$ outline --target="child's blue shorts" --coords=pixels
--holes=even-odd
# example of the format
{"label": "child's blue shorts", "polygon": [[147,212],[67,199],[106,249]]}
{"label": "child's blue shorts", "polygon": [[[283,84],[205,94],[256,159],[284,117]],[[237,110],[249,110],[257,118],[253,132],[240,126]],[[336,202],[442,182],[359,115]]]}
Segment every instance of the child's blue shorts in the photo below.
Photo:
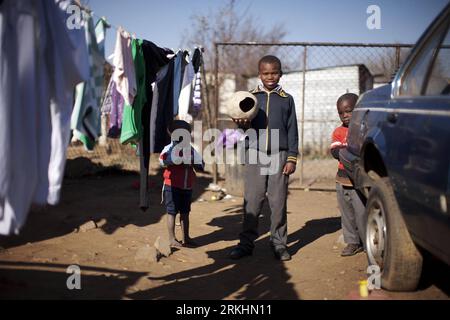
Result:
{"label": "child's blue shorts", "polygon": [[166,208],[168,214],[175,215],[179,213],[183,215],[185,214],[189,214],[191,209],[192,194],[192,190],[185,190],[165,185],[164,186],[164,190],[163,195]]}

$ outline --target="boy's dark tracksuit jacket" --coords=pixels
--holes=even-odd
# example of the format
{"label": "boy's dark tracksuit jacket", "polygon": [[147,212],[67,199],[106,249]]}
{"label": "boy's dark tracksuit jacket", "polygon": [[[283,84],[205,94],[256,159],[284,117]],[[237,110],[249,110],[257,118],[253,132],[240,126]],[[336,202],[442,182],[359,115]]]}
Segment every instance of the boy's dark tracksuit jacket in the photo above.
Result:
{"label": "boy's dark tracksuit jacket", "polygon": [[[288,94],[279,86],[269,93],[259,86],[250,92],[257,98],[259,109],[258,114],[251,122],[251,127],[257,131],[258,142],[253,141],[249,143],[248,147],[269,154],[274,151],[278,150],[271,150],[271,140],[270,129],[279,129],[279,151],[287,151],[287,161],[297,163],[298,149],[298,131],[297,120],[294,101],[292,96]],[[259,129],[264,129],[261,135]]]}

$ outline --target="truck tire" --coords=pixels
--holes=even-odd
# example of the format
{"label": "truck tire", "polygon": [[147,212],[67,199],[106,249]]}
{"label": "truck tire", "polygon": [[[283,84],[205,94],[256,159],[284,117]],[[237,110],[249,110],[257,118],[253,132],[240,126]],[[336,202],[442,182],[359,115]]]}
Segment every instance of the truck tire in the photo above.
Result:
{"label": "truck tire", "polygon": [[421,254],[413,242],[409,233],[401,212],[394,195],[393,189],[388,178],[384,177],[376,180],[370,191],[366,207],[367,222],[366,237],[366,246],[368,259],[370,265],[379,265],[381,273],[381,286],[385,289],[395,291],[412,291],[416,289],[420,279],[423,259]]}

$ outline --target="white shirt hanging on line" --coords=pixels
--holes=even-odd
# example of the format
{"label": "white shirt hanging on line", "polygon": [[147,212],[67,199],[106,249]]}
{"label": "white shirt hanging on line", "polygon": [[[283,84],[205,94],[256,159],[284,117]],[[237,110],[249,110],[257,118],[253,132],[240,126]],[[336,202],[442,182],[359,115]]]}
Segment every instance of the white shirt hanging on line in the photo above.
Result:
{"label": "white shirt hanging on line", "polygon": [[195,76],[194,69],[192,63],[188,63],[185,67],[184,72],[179,99],[178,100],[179,105],[178,114],[178,118],[187,122],[192,123],[193,119],[192,116],[188,113],[191,102],[192,88],[192,83]]}
{"label": "white shirt hanging on line", "polygon": [[69,17],[65,10],[71,1],[50,1],[4,0],[0,7],[0,63],[0,80],[0,166],[2,173],[0,173],[0,234],[18,233],[25,222],[32,203],[47,203],[54,204],[58,202],[64,170],[66,154],[70,133],[70,120],[73,88],[76,84],[87,79],[88,73],[87,49],[84,44],[84,29],[69,29],[66,24]]}
{"label": "white shirt hanging on line", "polygon": [[131,48],[131,37],[128,32],[119,27],[117,34],[114,55],[113,64],[115,68],[112,77],[116,84],[117,91],[122,95],[126,104],[132,105],[137,92],[137,87],[135,71]]}

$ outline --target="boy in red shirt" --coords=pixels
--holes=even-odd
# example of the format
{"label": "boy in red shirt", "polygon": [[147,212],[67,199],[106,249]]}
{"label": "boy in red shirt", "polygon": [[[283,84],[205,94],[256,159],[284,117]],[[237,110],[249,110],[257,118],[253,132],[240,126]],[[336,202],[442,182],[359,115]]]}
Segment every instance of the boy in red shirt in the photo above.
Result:
{"label": "boy in red shirt", "polygon": [[338,170],[336,177],[336,184],[337,198],[341,215],[341,223],[343,232],[344,240],[347,245],[342,251],[341,256],[351,256],[363,251],[364,249],[366,224],[365,209],[360,193],[354,187],[345,170],[343,165],[339,160],[339,151],[347,146],[347,142],[348,126],[350,122],[353,110],[358,99],[358,95],[351,93],[347,93],[338,98],[337,104],[337,108],[340,119],[343,125],[335,129],[332,135],[332,142],[330,147],[332,156],[339,161]]}
{"label": "boy in red shirt", "polygon": [[[191,127],[187,122],[180,120],[174,120],[168,130],[172,136],[172,142],[164,148],[160,155],[160,163],[165,169],[163,174],[164,178],[163,197],[167,212],[167,223],[169,235],[169,240],[172,247],[191,246],[196,246],[195,242],[189,237],[189,214],[191,209],[192,191],[196,175],[194,169],[200,171],[204,171],[204,164],[202,158],[190,144],[190,137]],[[175,237],[175,217],[179,212],[183,238],[181,244]],[[183,151],[187,151],[191,153],[189,157],[183,157]],[[182,146],[183,137],[186,138],[186,147]]]}

